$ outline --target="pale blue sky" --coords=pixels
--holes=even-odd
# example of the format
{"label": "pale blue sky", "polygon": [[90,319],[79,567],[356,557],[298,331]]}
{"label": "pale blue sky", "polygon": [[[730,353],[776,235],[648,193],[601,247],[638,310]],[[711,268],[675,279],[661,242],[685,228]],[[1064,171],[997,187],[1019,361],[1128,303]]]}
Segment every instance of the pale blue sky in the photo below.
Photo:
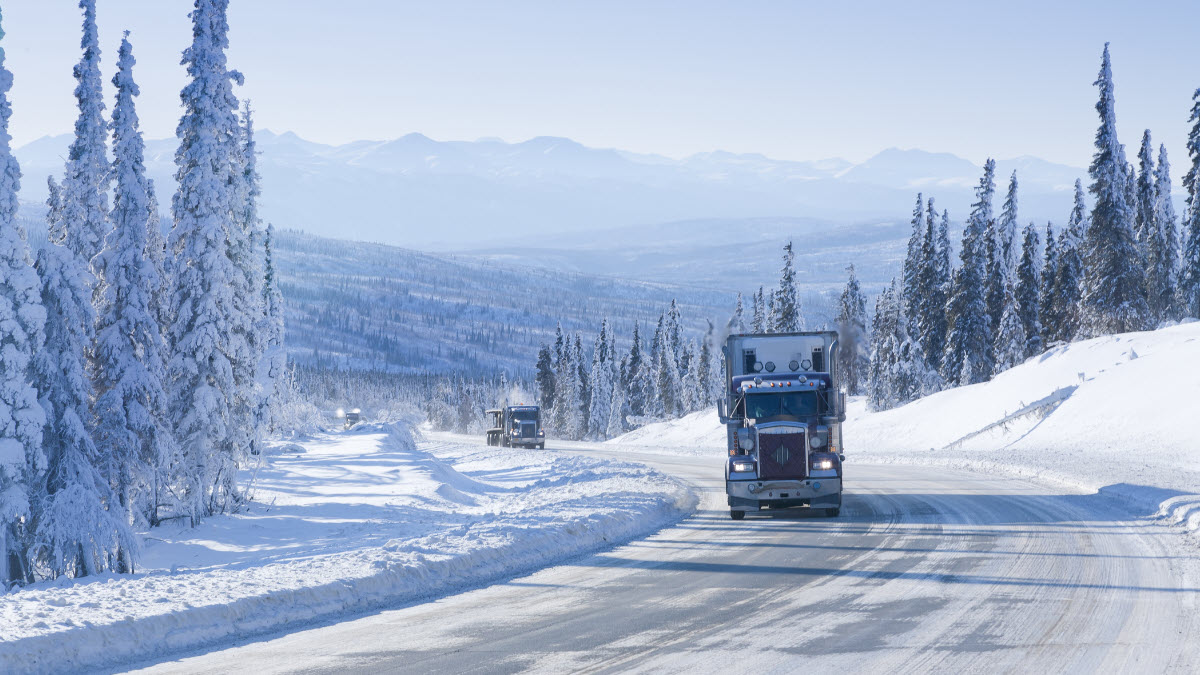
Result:
{"label": "pale blue sky", "polygon": [[[568,136],[588,145],[680,156],[718,148],[795,160],[841,156],[857,162],[890,145],[951,152],[975,160],[1029,154],[1082,167],[1089,161],[1096,120],[1094,80],[1103,43],[1111,40],[1122,142],[1134,147],[1147,126],[1181,167],[1191,94],[1200,84],[1195,42],[1200,22],[1200,2],[918,2],[397,2],[389,0],[231,0],[231,63],[247,76],[240,95],[253,97],[260,126],[327,143],[390,138],[417,131],[441,140],[497,136],[514,142],[538,135]],[[74,117],[71,66],[78,59],[79,13],[72,0],[1,0],[9,65],[15,74],[13,132],[17,144],[70,130]],[[143,94],[139,103],[145,132],[154,138],[173,135],[183,77],[178,57],[190,39],[189,0],[98,0],[103,56],[108,78],[122,29],[131,29]]]}

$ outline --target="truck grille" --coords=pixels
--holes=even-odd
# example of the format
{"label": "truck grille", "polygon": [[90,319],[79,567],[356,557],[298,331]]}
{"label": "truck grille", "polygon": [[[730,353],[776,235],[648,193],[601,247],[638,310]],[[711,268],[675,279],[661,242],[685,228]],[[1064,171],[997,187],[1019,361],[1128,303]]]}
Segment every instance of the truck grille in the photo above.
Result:
{"label": "truck grille", "polygon": [[805,447],[805,434],[801,431],[792,433],[759,433],[759,477],[770,479],[801,479],[807,476],[808,464]]}
{"label": "truck grille", "polygon": [[519,432],[521,438],[533,438],[536,434],[536,424],[532,422],[521,422]]}

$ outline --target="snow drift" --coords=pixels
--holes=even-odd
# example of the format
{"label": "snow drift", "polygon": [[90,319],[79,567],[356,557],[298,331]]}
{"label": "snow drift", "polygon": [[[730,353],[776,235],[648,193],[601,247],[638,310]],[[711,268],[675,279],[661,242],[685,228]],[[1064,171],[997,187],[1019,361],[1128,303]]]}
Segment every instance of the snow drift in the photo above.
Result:
{"label": "snow drift", "polygon": [[320,436],[300,447],[289,443],[258,476],[256,501],[245,513],[209,519],[196,528],[158,528],[148,535],[140,574],[103,576],[33,585],[0,598],[0,672],[57,672],[117,664],[353,613],[410,603],[516,576],[570,557],[622,543],[673,522],[695,507],[695,497],[676,482],[644,466],[538,451],[506,450],[450,443],[415,443],[407,427],[391,424]]}

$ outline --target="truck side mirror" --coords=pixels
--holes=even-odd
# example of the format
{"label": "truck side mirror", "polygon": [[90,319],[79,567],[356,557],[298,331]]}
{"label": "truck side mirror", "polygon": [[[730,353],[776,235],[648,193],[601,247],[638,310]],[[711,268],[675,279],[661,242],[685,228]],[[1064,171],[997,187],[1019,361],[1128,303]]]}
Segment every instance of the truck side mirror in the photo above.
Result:
{"label": "truck side mirror", "polygon": [[839,422],[844,422],[846,419],[846,395],[844,391],[839,391],[838,393],[839,411],[838,409]]}
{"label": "truck side mirror", "polygon": [[721,423],[726,424],[728,419],[726,407],[726,402],[723,398],[717,401],[718,413]]}

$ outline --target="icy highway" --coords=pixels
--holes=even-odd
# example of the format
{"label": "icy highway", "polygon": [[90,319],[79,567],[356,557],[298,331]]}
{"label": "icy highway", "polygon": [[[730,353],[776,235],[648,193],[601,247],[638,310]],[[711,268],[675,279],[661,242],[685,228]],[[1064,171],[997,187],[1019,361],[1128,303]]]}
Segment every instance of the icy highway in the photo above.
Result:
{"label": "icy highway", "polygon": [[721,459],[632,454],[592,448],[586,452],[643,461],[693,484],[704,493],[698,513],[673,527],[616,549],[493,586],[426,603],[240,644],[150,666],[152,672],[401,672],[626,671],[739,673],[748,671],[871,672],[982,671],[1167,672],[1200,670],[1198,548],[1178,531],[1159,522],[1131,516],[1105,497],[1067,493],[1019,481],[954,471],[847,464],[846,501],[839,519],[824,519],[797,510],[731,522],[724,500]]}

